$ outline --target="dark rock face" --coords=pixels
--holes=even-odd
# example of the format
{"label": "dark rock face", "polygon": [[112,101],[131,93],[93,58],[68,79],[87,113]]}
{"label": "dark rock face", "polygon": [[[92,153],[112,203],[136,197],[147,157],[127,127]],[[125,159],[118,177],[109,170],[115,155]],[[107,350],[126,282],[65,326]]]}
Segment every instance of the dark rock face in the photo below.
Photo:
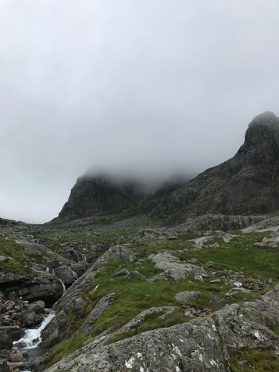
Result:
{"label": "dark rock face", "polygon": [[132,181],[124,180],[120,182],[116,182],[106,176],[99,176],[95,177],[91,176],[85,176],[78,179],[76,184],[72,190],[68,201],[64,206],[59,215],[60,219],[68,220],[82,218],[97,215],[109,215],[122,212],[127,209],[135,208],[144,197],[143,193],[139,189],[137,185]]}
{"label": "dark rock face", "polygon": [[233,158],[218,166],[207,170],[191,181],[171,193],[162,201],[160,206],[156,208],[154,214],[165,216],[171,213],[176,214],[192,216],[211,213],[232,214],[242,214],[264,213],[273,211],[279,209],[279,118],[269,112],[267,112],[256,117],[250,124],[245,137],[245,142]]}
{"label": "dark rock face", "polygon": [[41,273],[40,276],[32,277],[26,277],[12,273],[8,273],[0,272],[0,281],[1,289],[5,297],[6,298],[13,299],[22,298],[23,300],[32,301],[42,300],[46,302],[47,306],[52,306],[55,301],[59,299],[63,292],[63,289],[58,279],[51,275],[46,273]]}
{"label": "dark rock face", "polygon": [[[116,182],[105,176],[96,177],[90,176],[81,177],[73,188],[68,201],[63,208],[59,215],[58,221],[72,220],[86,217],[111,215],[127,212],[131,215],[150,214],[154,217],[167,218],[175,221],[180,218],[185,221],[185,217],[199,216],[205,214],[240,215],[271,212],[279,209],[279,118],[270,112],[265,112],[254,119],[250,124],[245,136],[245,142],[233,158],[213,168],[207,170],[189,182],[179,180],[160,188],[155,194],[143,195],[135,182]],[[119,220],[124,216],[120,215]]]}

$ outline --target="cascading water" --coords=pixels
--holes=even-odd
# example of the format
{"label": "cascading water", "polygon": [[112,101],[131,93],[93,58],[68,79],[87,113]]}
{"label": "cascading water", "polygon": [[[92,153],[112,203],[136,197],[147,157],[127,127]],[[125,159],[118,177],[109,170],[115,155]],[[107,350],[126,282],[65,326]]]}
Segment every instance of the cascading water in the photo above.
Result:
{"label": "cascading water", "polygon": [[66,287],[63,281],[59,278],[58,278],[61,284],[63,289],[63,293],[67,292],[66,291]]}
{"label": "cascading water", "polygon": [[13,345],[16,349],[17,347],[21,348],[28,349],[33,349],[37,347],[41,342],[42,341],[41,336],[42,332],[50,322],[55,316],[55,314],[52,310],[44,319],[40,326],[41,327],[26,330],[24,336],[19,340],[14,342]]}

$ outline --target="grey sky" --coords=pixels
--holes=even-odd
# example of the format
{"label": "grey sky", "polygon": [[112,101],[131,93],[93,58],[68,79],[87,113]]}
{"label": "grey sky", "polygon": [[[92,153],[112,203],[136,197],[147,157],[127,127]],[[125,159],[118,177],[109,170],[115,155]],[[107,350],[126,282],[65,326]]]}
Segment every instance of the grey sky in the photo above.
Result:
{"label": "grey sky", "polygon": [[278,113],[279,61],[279,0],[116,0],[0,0],[0,149],[2,179],[0,185],[0,216],[34,222],[46,221],[56,216],[65,201],[76,178],[89,167],[145,175],[167,175],[177,171],[199,171],[223,161],[233,155],[242,142],[248,122],[260,112],[268,110]]}

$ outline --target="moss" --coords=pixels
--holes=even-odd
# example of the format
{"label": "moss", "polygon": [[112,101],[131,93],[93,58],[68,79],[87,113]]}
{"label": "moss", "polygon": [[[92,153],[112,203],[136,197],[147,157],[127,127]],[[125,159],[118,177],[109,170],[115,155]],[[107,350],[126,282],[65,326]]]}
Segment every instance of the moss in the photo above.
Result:
{"label": "moss", "polygon": [[148,316],[141,322],[131,331],[127,332],[120,333],[112,337],[108,340],[107,344],[109,344],[128,338],[143,332],[160,328],[165,328],[169,327],[173,325],[184,323],[190,320],[190,318],[186,317],[184,313],[183,309],[178,309],[173,312],[166,318],[162,318],[160,313],[153,314]]}
{"label": "moss", "polygon": [[74,333],[69,339],[64,340],[55,346],[48,354],[46,360],[47,360],[47,364],[48,368],[51,365],[56,363],[66,356],[72,353],[83,346],[84,346],[88,339],[86,336],[78,333]]}
{"label": "moss", "polygon": [[272,330],[275,334],[279,336],[279,323],[271,320],[272,319],[267,319],[265,322],[268,328],[270,328],[270,330]]}
{"label": "moss", "polygon": [[271,351],[259,349],[251,349],[247,350],[244,350],[240,352],[232,352],[230,360],[230,366],[233,372],[250,372],[254,371],[261,372],[275,372],[279,371],[279,359],[277,355]]}
{"label": "moss", "polygon": [[19,274],[30,276],[33,275],[30,266],[30,261],[32,257],[27,255],[22,247],[12,241],[8,240],[0,239],[0,255],[10,257],[8,260],[0,262],[0,270],[4,272],[13,272]]}

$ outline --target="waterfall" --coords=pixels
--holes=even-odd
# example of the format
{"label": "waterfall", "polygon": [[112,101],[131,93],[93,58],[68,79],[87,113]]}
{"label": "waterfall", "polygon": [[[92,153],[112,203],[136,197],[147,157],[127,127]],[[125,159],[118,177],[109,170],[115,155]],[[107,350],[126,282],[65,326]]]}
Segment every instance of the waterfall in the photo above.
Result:
{"label": "waterfall", "polygon": [[44,319],[41,324],[39,328],[29,329],[26,330],[24,336],[19,340],[14,342],[12,346],[17,347],[28,349],[33,349],[37,347],[41,342],[42,341],[41,337],[41,333],[55,316],[55,312],[50,312]]}
{"label": "waterfall", "polygon": [[67,292],[66,291],[66,287],[63,281],[59,278],[58,278],[61,284],[63,289],[63,293]]}

